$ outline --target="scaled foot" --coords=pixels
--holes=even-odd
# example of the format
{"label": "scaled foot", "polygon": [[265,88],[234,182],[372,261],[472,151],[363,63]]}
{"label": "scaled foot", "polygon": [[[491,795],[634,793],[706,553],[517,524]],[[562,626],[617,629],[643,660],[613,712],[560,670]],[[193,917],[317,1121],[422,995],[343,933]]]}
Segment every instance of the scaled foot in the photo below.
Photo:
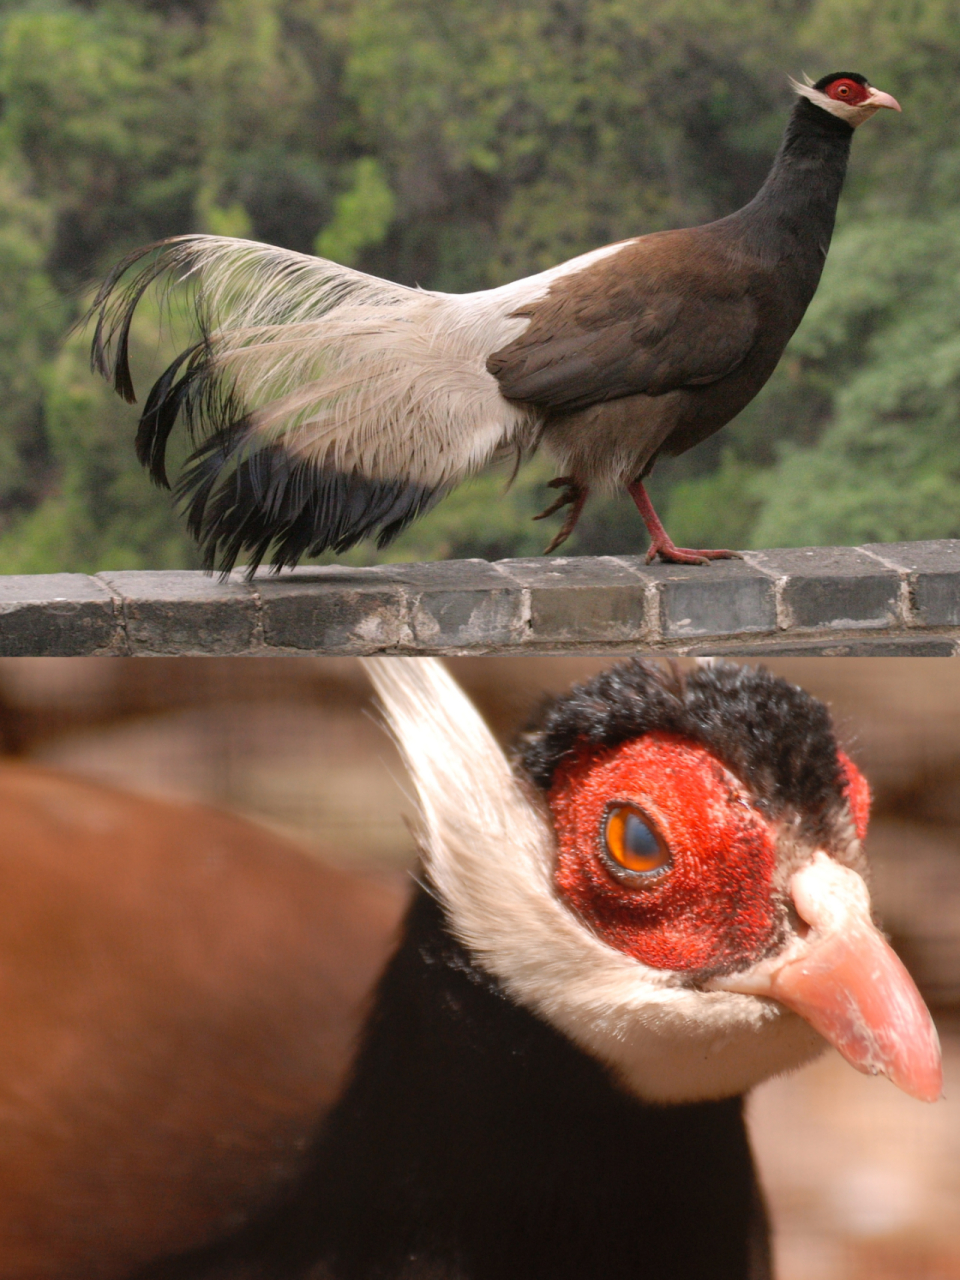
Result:
{"label": "scaled foot", "polygon": [[712,560],[729,559],[743,559],[742,553],[727,549],[693,549],[677,547],[670,538],[651,544],[644,561],[649,564],[658,556],[664,563],[693,564],[706,564]]}
{"label": "scaled foot", "polygon": [[726,559],[744,559],[739,552],[726,549],[694,549],[677,547],[667,533],[657,515],[642,482],[638,479],[627,487],[645,524],[652,543],[646,555],[646,563],[651,563],[658,555],[663,562],[683,564],[708,564],[711,560]]}

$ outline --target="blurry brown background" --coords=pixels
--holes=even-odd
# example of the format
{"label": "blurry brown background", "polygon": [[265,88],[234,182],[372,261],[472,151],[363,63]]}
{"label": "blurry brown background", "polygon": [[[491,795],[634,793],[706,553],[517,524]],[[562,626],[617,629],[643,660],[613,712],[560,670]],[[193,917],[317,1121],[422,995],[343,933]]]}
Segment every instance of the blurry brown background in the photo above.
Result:
{"label": "blurry brown background", "polygon": [[[933,1009],[944,1042],[946,1101],[929,1107],[905,1097],[884,1081],[861,1077],[832,1053],[806,1072],[759,1088],[750,1103],[753,1134],[777,1229],[778,1280],[960,1280],[960,664],[950,659],[810,659],[767,661],[766,665],[830,702],[841,740],[872,781],[876,801],[868,846],[874,869],[874,892],[887,928]],[[414,853],[403,815],[414,812],[402,766],[377,721],[360,665],[348,659],[185,659],[118,662],[112,659],[0,659],[0,740],[5,751],[134,789],[215,803],[293,835],[321,857],[379,876],[404,877]],[[450,662],[499,735],[508,739],[542,696],[610,664],[608,659],[470,658]]]}

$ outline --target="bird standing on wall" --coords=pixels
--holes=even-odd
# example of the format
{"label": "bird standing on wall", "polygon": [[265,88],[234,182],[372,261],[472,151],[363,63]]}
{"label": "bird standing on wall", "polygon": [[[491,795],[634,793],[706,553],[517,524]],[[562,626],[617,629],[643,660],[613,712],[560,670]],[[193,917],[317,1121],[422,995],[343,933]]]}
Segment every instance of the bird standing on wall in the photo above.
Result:
{"label": "bird standing on wall", "polygon": [[[550,552],[572,533],[591,488],[628,487],[651,537],[648,558],[695,564],[736,552],[676,548],[657,517],[642,483],[660,454],[678,455],[720,429],[748,404],[770,376],[817,288],[831,235],[854,129],[881,108],[901,108],[857,73],[836,73],[802,86],[770,174],[754,199],[740,211],[708,225],[626,239],[509,285],[463,296],[408,288],[317,258],[247,241],[195,234],[138,249],[117,266],[95,299],[94,365],[131,403],[135,398],[127,357],[132,314],[146,289],[162,274],[194,284],[198,337],[159,378],[146,398],[137,438],[137,454],[158,484],[168,485],[164,456],[171,431],[181,415],[198,444],[176,486],[208,568],[229,569],[244,555],[252,569],[269,554],[277,569],[329,549],[339,552],[372,535],[382,547],[455,486],[496,457],[545,446],[558,463],[560,497],[543,515],[570,507]],[[148,263],[121,288],[126,271],[145,258]]]}
{"label": "bird standing on wall", "polygon": [[634,660],[555,701],[524,739],[514,770],[458,687],[434,659],[374,659],[369,667],[419,792],[424,869],[397,951],[381,980],[348,1085],[318,1135],[305,1172],[265,1214],[234,1236],[149,1272],[151,1280],[757,1280],[770,1277],[767,1225],[744,1126],[741,1095],[757,1083],[812,1059],[830,1042],[861,1072],[883,1073],[920,1100],[940,1097],[941,1073],[937,1035],[913,982],[872,921],[861,847],[870,805],[867,784],[835,740],[826,709],[803,691],[764,672],[726,665],[684,675]]}

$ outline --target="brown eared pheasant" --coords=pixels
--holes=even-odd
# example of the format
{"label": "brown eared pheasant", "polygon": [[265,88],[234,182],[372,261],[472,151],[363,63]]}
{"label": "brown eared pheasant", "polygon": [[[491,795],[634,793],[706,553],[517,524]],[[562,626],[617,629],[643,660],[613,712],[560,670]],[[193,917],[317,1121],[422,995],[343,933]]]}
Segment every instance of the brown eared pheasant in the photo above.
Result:
{"label": "brown eared pheasant", "polygon": [[736,551],[678,549],[662,527],[643,485],[659,454],[679,455],[720,429],[747,405],[769,378],[816,290],[830,241],[854,130],[880,108],[901,108],[858,73],[840,72],[795,87],[798,97],[770,173],[757,195],[740,211],[706,225],[626,239],[502,287],[460,296],[401,286],[325,260],[254,242],[204,235],[185,235],[139,249],[120,262],[95,298],[94,365],[126,400],[135,400],[127,350],[133,312],[145,291],[159,277],[192,284],[198,335],[152,386],[143,408],[137,439],[138,456],[158,484],[167,486],[166,447],[178,418],[186,423],[196,447],[175,487],[208,568],[229,569],[242,557],[252,570],[268,556],[277,569],[330,549],[338,553],[373,535],[382,547],[460,482],[497,458],[545,447],[557,463],[559,496],[543,515],[569,508],[548,552],[569,537],[592,489],[628,488],[651,537],[648,557],[690,564],[734,556]]}

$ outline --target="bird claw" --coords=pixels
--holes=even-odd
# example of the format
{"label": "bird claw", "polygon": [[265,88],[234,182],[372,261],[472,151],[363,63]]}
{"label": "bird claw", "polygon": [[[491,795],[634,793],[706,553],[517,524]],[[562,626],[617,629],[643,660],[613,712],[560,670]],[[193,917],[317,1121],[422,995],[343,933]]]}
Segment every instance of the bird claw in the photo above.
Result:
{"label": "bird claw", "polygon": [[576,522],[575,518],[571,520],[569,514],[562,527],[550,541],[544,549],[543,554],[546,555],[552,552],[565,542],[570,535]]}
{"label": "bird claw", "polygon": [[725,549],[693,549],[676,547],[670,540],[664,542],[651,544],[645,558],[645,563],[650,564],[658,555],[663,563],[694,564],[708,564],[711,560],[732,559],[743,559],[743,555],[737,551]]}
{"label": "bird claw", "polygon": [[532,518],[540,521],[566,506],[571,508],[560,529],[544,550],[544,554],[549,554],[565,542],[575,528],[589,492],[587,487],[580,484],[572,477],[558,477],[548,482],[548,487],[564,489],[559,497],[543,511]]}
{"label": "bird claw", "polygon": [[535,521],[543,520],[561,509],[574,500],[566,495],[562,495],[540,513],[531,517]]}
{"label": "bird claw", "polygon": [[565,506],[575,502],[579,491],[579,486],[572,477],[557,477],[546,483],[548,488],[563,488],[564,492],[550,505],[540,513],[532,517],[533,520],[538,521],[548,517]]}

